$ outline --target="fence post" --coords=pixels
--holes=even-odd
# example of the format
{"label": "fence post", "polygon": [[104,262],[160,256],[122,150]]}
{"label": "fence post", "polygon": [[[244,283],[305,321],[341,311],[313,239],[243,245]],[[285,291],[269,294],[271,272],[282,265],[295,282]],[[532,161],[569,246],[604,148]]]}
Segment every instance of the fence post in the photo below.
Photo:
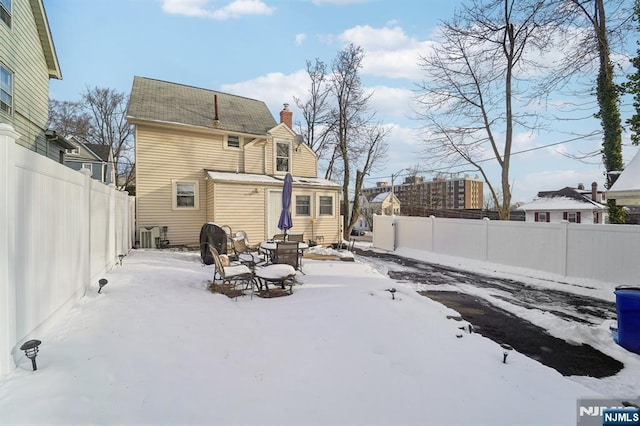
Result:
{"label": "fence post", "polygon": [[83,271],[83,280],[86,294],[90,287],[92,275],[91,266],[93,262],[92,240],[91,236],[92,232],[91,223],[91,173],[87,168],[83,168],[79,171],[83,176],[83,207],[83,224],[85,228],[82,234],[86,236],[83,242],[86,248],[86,262],[82,265]]}
{"label": "fence post", "polygon": [[15,132],[12,126],[0,122],[0,257],[0,376],[7,374],[15,368],[15,363],[12,356],[12,350],[16,343],[16,303],[15,246],[16,196],[15,177],[16,173],[15,164],[15,140],[19,138],[19,134]]}

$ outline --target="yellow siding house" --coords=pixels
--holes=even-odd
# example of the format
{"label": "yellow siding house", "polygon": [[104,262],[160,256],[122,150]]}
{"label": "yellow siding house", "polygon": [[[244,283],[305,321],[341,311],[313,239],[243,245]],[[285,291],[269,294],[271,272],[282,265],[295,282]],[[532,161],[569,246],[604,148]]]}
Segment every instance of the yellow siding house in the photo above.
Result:
{"label": "yellow siding house", "polygon": [[[127,118],[135,127],[136,185],[136,215],[138,236],[152,232],[154,236],[168,240],[170,245],[198,246],[201,226],[208,222],[230,226],[233,232],[246,231],[250,242],[259,242],[281,232],[276,228],[281,209],[283,179],[288,172],[293,176],[292,213],[293,227],[289,233],[303,233],[305,240],[316,240],[322,235],[325,245],[340,241],[339,193],[341,187],[336,183],[317,177],[317,156],[292,130],[292,112],[285,106],[280,113],[280,123],[276,122],[264,102],[220,92],[135,76],[128,106]],[[145,237],[142,246],[156,246]]]}

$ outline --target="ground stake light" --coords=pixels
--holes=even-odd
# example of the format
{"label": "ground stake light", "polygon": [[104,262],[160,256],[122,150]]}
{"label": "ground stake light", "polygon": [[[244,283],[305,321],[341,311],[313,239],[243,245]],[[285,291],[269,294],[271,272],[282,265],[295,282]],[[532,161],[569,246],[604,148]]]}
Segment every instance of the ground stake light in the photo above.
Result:
{"label": "ground stake light", "polygon": [[392,300],[395,300],[395,295],[396,289],[394,288],[390,288],[392,289],[385,290],[390,292],[392,296]]}
{"label": "ground stake light", "polygon": [[507,357],[510,351],[513,350],[512,346],[511,346],[507,344],[501,344],[501,346],[503,349],[503,363],[506,363]]}
{"label": "ground stake light", "polygon": [[108,283],[108,280],[103,278],[99,280],[99,288],[98,293],[101,293],[101,289]]}
{"label": "ground stake light", "polygon": [[118,255],[119,258],[119,263],[121,267],[122,265],[122,261],[125,255],[123,254]]}
{"label": "ground stake light", "polygon": [[37,356],[41,342],[40,340],[30,340],[21,345],[20,349],[24,351],[27,358],[31,359],[33,371],[37,370],[37,366],[35,358]]}

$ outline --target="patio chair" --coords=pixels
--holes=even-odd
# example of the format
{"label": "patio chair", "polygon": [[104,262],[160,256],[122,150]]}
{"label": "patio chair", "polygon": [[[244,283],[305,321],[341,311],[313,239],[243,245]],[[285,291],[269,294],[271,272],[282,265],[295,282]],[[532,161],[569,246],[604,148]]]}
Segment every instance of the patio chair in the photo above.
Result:
{"label": "patio chair", "polygon": [[256,283],[255,280],[254,273],[247,265],[241,264],[237,264],[223,265],[221,258],[217,250],[213,247],[209,245],[209,249],[213,258],[215,266],[213,277],[213,283],[215,283],[217,279],[221,285],[228,284],[232,287],[232,290],[237,290],[237,285],[245,285],[241,290],[251,289],[251,295],[253,295],[253,288]]}
{"label": "patio chair", "polygon": [[220,227],[226,234],[227,242],[226,254],[234,253],[233,236],[232,230],[230,226],[228,225],[221,225]]}
{"label": "patio chair", "polygon": [[300,242],[304,242],[304,234],[289,234],[288,237],[288,241]]}
{"label": "patio chair", "polygon": [[272,240],[277,241],[285,241],[286,239],[286,234],[275,234],[272,239]]}
{"label": "patio chair", "polygon": [[237,258],[241,263],[247,264],[251,268],[258,264],[265,262],[264,258],[261,254],[258,249],[253,249],[246,244],[246,240],[237,237],[233,239],[234,250]]}
{"label": "patio chair", "polygon": [[235,238],[244,240],[245,245],[252,251],[258,251],[260,246],[260,244],[259,243],[255,244],[251,244],[248,239],[246,232],[241,230],[241,231],[236,232],[236,234]]}
{"label": "patio chair", "polygon": [[277,242],[274,257],[273,263],[278,264],[287,264],[293,266],[295,270],[300,270],[300,253],[299,249],[298,242],[287,241],[285,242]]}

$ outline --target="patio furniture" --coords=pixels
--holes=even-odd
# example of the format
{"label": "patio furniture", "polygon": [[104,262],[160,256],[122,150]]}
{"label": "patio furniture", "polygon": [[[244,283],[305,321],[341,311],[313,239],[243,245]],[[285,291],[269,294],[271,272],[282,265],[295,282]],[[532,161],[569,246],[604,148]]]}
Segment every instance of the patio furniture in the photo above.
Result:
{"label": "patio furniture", "polygon": [[238,260],[242,263],[246,264],[251,268],[260,263],[263,263],[267,260],[259,253],[259,245],[257,250],[249,247],[244,239],[237,237],[233,239],[234,251]]}
{"label": "patio furniture", "polygon": [[[267,258],[267,262],[272,263],[287,263],[291,264],[298,270],[302,272],[301,267],[301,258],[304,251],[309,248],[309,245],[303,242],[294,242],[272,241],[271,240],[260,243],[260,248],[265,254]],[[284,243],[290,244],[287,246],[281,246],[283,247],[287,247],[295,249],[297,253],[297,261],[295,261],[295,266],[293,261],[286,261],[276,262],[278,248],[279,244],[283,244]],[[283,255],[286,259],[286,256],[283,254],[281,254],[281,259]]]}
{"label": "patio furniture", "polygon": [[300,264],[301,250],[299,247],[300,243],[293,241],[287,241],[283,242],[276,242],[276,249],[274,255],[273,263],[278,264],[287,264],[293,266],[296,270],[300,270]]}
{"label": "patio furniture", "polygon": [[234,253],[233,240],[233,235],[231,227],[228,225],[221,225],[220,228],[226,233],[226,237],[227,245],[226,253]]}
{"label": "patio furniture", "polygon": [[275,234],[272,239],[274,241],[285,241],[286,239],[286,234]]}
{"label": "patio furniture", "polygon": [[210,265],[214,263],[214,261],[209,248],[214,247],[219,254],[227,254],[227,241],[226,232],[218,225],[212,222],[208,222],[201,227],[200,236],[200,242],[201,260],[206,265]]}
{"label": "patio furniture", "polygon": [[250,243],[248,239],[247,235],[245,231],[242,230],[237,232],[235,238],[244,240],[245,245],[251,250],[254,251],[258,251],[259,249],[259,243],[253,244]]}
{"label": "patio furniture", "polygon": [[304,234],[288,234],[288,241],[303,242],[304,242]]}
{"label": "patio furniture", "polygon": [[235,264],[223,265],[220,254],[218,252],[215,248],[210,246],[209,249],[213,258],[215,266],[213,277],[213,283],[215,284],[217,279],[221,285],[227,284],[231,286],[231,289],[235,291],[238,285],[244,285],[243,290],[251,289],[251,297],[253,294],[253,288],[256,283],[255,280],[254,273],[247,265],[241,264]]}
{"label": "patio furniture", "polygon": [[270,264],[265,266],[256,268],[255,271],[255,276],[258,280],[259,289],[262,290],[263,284],[266,291],[269,292],[268,283],[279,284],[282,289],[286,290],[286,286],[288,286],[288,293],[292,295],[292,288],[295,283],[296,271],[294,267],[288,264]]}

